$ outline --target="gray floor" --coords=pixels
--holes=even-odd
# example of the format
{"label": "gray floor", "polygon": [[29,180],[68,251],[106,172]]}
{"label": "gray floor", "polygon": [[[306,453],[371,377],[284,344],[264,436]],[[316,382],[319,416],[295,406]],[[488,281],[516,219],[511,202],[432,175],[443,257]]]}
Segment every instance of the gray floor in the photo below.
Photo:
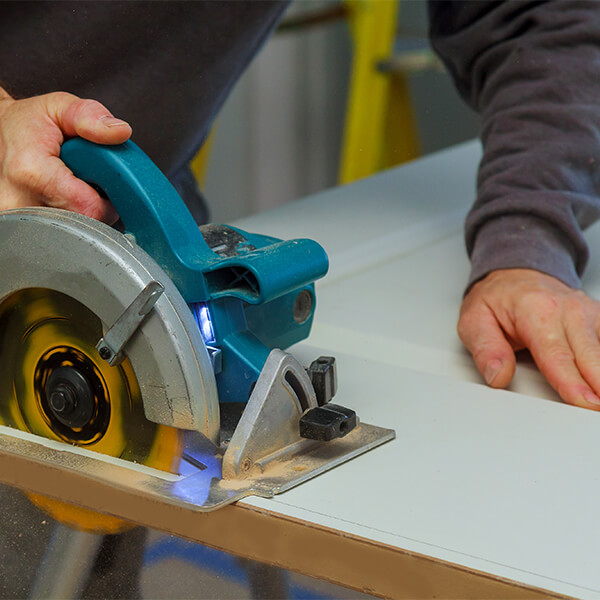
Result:
{"label": "gray floor", "polygon": [[[308,577],[248,561],[171,536],[141,528],[137,528],[123,535],[105,537],[91,575],[82,596],[86,598],[197,599],[223,600],[268,599],[341,599],[358,600],[372,597]],[[19,491],[0,485],[0,502],[3,508],[0,514],[0,599],[29,598],[57,524],[35,507]],[[86,569],[87,565],[79,564],[74,556],[68,567],[79,571]]]}

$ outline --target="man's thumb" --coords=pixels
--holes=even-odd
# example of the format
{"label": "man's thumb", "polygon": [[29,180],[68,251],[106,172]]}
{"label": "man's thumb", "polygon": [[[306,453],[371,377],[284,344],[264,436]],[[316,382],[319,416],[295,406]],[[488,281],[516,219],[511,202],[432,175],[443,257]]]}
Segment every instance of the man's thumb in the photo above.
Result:
{"label": "man's thumb", "polygon": [[55,114],[58,125],[66,137],[73,137],[78,136],[100,144],[117,144],[125,142],[132,135],[132,130],[129,124],[121,119],[115,118],[105,106],[98,101],[78,98],[69,94],[51,94],[54,98],[49,99],[51,103],[50,112]]}

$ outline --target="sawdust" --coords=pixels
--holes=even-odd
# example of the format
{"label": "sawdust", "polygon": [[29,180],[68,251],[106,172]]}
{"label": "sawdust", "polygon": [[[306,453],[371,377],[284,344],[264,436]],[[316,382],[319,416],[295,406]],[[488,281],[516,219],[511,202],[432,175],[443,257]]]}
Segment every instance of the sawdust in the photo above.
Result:
{"label": "sawdust", "polygon": [[266,481],[270,482],[267,484],[271,486],[273,481],[281,482],[293,480],[310,469],[307,465],[294,463],[294,461],[286,460],[274,460],[265,465],[258,464],[252,465],[249,469],[246,477],[243,473],[239,476],[231,479],[224,479],[220,482],[222,487],[229,490],[238,490],[247,488],[264,487]]}

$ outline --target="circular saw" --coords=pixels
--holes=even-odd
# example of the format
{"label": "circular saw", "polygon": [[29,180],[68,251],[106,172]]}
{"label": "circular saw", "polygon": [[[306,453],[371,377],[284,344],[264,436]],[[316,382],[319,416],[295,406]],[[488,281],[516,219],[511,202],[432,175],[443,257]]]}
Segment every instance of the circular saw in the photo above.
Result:
{"label": "circular saw", "polygon": [[[358,421],[353,411],[330,402],[336,390],[335,360],[329,357],[318,358],[307,370],[282,349],[308,337],[316,306],[314,281],[326,273],[329,261],[321,246],[308,238],[285,241],[223,225],[197,226],[168,180],[132,141],[112,148],[73,138],[62,146],[61,158],[74,174],[100,190],[113,202],[125,227],[123,232],[78,214],[50,208],[19,209],[0,212],[0,452],[9,452],[22,466],[41,459],[69,476],[104,478],[108,487],[136,486],[137,493],[152,493],[164,501],[193,503],[202,510],[211,510],[251,493],[271,496],[393,437],[391,430],[373,430]],[[23,481],[31,499],[59,521],[80,529],[108,533],[120,531],[127,525],[115,516],[96,514],[94,500],[82,502],[87,508],[68,503],[74,499],[68,492],[48,499],[42,488]]]}

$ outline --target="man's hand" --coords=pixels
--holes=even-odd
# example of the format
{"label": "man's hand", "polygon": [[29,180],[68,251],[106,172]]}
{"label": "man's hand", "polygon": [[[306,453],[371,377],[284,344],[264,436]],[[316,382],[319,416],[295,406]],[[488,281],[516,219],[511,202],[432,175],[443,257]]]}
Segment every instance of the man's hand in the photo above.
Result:
{"label": "man's hand", "polygon": [[459,336],[473,357],[478,369],[489,385],[495,388],[504,388],[510,383],[515,371],[515,350],[526,348],[530,351],[539,369],[566,403],[600,411],[600,303],[554,278],[533,270],[521,269],[507,269],[493,272],[473,286],[463,301],[458,326]]}
{"label": "man's hand", "polygon": [[126,141],[131,136],[131,127],[125,122],[115,118],[99,101],[85,100],[64,92],[59,92],[15,101],[0,88],[0,210],[32,206],[47,206],[71,210],[112,224],[118,216],[111,204],[85,183],[74,176],[59,158],[61,145],[65,138],[79,136],[91,141],[103,144],[117,144]]}

